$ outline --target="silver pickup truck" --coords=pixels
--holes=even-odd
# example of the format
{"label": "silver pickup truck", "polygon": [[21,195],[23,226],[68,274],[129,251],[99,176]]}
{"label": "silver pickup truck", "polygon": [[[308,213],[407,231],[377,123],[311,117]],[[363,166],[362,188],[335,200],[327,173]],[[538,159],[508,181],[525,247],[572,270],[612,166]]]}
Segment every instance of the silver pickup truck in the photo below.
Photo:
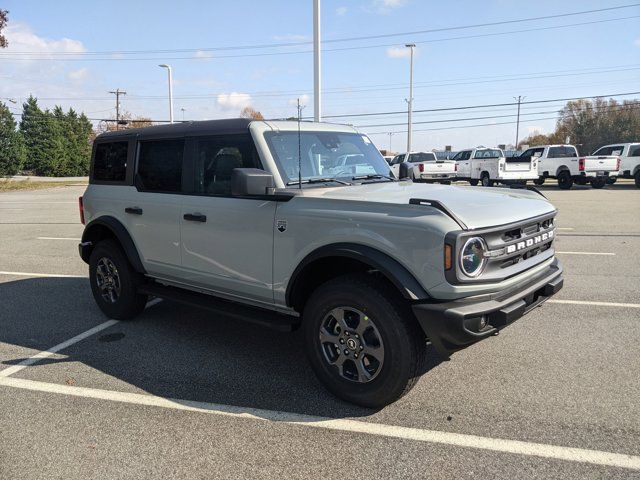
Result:
{"label": "silver pickup truck", "polygon": [[[523,189],[485,189],[419,184],[397,180],[371,140],[351,127],[317,123],[236,119],[185,123],[105,133],[94,142],[89,185],[80,201],[81,220],[86,225],[79,248],[80,257],[89,265],[90,284],[96,303],[108,317],[125,320],[141,313],[150,297],[161,297],[209,309],[225,321],[242,320],[287,331],[301,327],[310,366],[327,388],[339,397],[363,406],[380,407],[396,400],[411,388],[423,369],[427,342],[444,356],[494,334],[556,293],[563,285],[562,268],[554,249],[556,209],[541,194]],[[400,178],[409,176],[406,162],[400,170]],[[485,364],[482,368],[502,368]]]}

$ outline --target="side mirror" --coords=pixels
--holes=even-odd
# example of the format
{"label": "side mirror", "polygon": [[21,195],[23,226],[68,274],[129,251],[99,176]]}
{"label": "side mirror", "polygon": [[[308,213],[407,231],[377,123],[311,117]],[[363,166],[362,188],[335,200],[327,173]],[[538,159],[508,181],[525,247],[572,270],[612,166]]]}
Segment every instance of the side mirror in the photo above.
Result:
{"label": "side mirror", "polygon": [[401,180],[406,179],[411,177],[411,176],[410,172],[413,167],[409,162],[401,162],[399,166],[399,179]]}
{"label": "side mirror", "polygon": [[272,194],[275,187],[273,175],[261,169],[245,168],[236,168],[232,170],[231,183],[231,191],[233,196],[246,196],[265,195]]}

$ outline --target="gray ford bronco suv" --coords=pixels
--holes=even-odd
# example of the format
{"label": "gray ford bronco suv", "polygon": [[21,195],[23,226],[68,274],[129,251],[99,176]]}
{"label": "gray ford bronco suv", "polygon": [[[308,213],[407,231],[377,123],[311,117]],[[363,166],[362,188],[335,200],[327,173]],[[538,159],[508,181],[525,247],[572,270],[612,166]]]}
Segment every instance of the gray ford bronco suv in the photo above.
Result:
{"label": "gray ford bronco suv", "polygon": [[[142,311],[150,297],[160,297],[202,307],[222,314],[223,318],[244,320],[284,330],[302,328],[310,365],[323,384],[338,397],[363,406],[380,407],[398,399],[412,387],[423,368],[428,343],[444,356],[496,333],[558,292],[563,285],[562,267],[554,255],[555,209],[540,193],[524,189],[494,189],[418,184],[396,178],[370,139],[352,127],[319,123],[234,119],[184,123],[101,134],[94,143],[89,186],[80,200],[81,217],[86,226],[79,247],[80,256],[89,266],[91,289],[98,305],[109,318],[131,319]],[[399,177],[410,174],[405,167]]]}

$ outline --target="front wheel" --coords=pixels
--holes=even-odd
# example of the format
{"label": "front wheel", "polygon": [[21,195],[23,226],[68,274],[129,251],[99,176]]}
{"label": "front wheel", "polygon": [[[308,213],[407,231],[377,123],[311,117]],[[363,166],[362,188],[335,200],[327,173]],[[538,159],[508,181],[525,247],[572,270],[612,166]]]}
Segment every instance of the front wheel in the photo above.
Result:
{"label": "front wheel", "polygon": [[605,177],[597,177],[592,180],[591,179],[591,184],[592,188],[596,189],[600,189],[604,187],[606,185],[607,181]]}
{"label": "front wheel", "polygon": [[354,274],[336,278],[321,285],[312,295],[305,307],[303,319],[305,342],[309,360],[314,371],[326,388],[339,398],[365,407],[380,408],[398,399],[409,391],[416,382],[424,364],[426,343],[425,337],[409,309],[389,294],[388,287],[376,278],[366,274]]}
{"label": "front wheel", "polygon": [[473,179],[469,180],[470,185],[473,186],[477,186],[479,182],[479,180],[477,179]]}
{"label": "front wheel", "polygon": [[141,280],[141,276],[132,267],[119,245],[111,239],[102,241],[96,245],[91,254],[89,264],[89,273],[92,292],[95,300],[99,307],[109,318],[121,320],[131,319],[144,310],[148,297],[137,293],[137,287]]}

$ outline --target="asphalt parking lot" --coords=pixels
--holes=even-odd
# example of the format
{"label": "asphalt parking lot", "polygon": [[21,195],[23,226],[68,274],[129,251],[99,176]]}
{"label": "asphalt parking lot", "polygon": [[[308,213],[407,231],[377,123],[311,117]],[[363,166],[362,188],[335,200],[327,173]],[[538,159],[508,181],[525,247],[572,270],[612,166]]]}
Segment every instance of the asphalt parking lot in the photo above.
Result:
{"label": "asphalt parking lot", "polygon": [[431,352],[427,370],[409,396],[377,412],[342,403],[324,390],[308,367],[299,333],[288,334],[230,321],[206,312],[165,301],[151,304],[136,322],[115,322],[105,318],[91,299],[86,266],[76,254],[81,230],[76,203],[83,186],[0,194],[0,479],[45,478],[461,478],[640,478],[640,379],[640,190],[625,180],[597,191],[585,186],[562,192],[552,185],[540,188],[560,210],[556,249],[565,266],[565,287],[557,296],[496,336],[463,350],[444,363]]}

